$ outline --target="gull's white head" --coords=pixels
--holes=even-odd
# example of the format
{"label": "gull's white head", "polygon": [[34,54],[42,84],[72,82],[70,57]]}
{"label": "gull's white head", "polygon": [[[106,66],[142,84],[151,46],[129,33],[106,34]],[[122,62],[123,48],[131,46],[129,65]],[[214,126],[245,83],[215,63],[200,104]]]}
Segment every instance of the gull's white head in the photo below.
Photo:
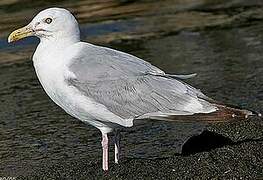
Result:
{"label": "gull's white head", "polygon": [[26,26],[22,28],[16,30],[11,33],[8,38],[8,42],[12,42],[30,36],[35,36],[39,37],[41,41],[48,40],[54,40],[67,39],[71,41],[79,41],[80,37],[80,33],[78,24],[75,18],[68,10],[61,8],[50,8],[42,11],[34,17],[32,21]]}

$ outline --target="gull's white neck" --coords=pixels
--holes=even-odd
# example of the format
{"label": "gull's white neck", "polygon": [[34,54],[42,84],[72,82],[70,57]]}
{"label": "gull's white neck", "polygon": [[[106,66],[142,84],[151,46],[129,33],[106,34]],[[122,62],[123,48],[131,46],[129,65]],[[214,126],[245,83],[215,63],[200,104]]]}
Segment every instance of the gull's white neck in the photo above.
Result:
{"label": "gull's white neck", "polygon": [[66,48],[70,46],[80,41],[80,40],[79,36],[71,36],[66,38],[64,37],[58,36],[56,37],[51,37],[41,38],[40,41],[39,45],[38,45],[36,50],[34,56],[33,60],[41,59],[42,57],[47,56],[59,54],[61,51],[65,51]]}
{"label": "gull's white neck", "polygon": [[42,37],[38,46],[33,56],[33,61],[36,72],[39,79],[44,89],[51,88],[47,86],[51,86],[54,85],[55,81],[56,81],[62,78],[62,74],[67,60],[68,54],[70,50],[66,50],[71,48],[71,46],[80,41],[78,36],[55,36],[51,37]]}

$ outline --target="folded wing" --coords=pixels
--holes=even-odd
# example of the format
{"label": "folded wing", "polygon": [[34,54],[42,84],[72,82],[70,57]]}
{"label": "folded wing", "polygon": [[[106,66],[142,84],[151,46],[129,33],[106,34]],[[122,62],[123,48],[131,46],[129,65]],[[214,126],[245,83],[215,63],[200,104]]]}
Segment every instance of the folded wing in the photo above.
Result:
{"label": "folded wing", "polygon": [[[147,62],[129,54],[128,54],[111,49],[92,45],[83,42],[80,46],[81,52],[78,56],[74,57],[69,66],[69,70],[76,76],[67,79],[68,83],[76,88],[81,92],[98,103],[102,104],[110,111],[124,119],[149,118],[153,117],[162,119],[174,115],[191,115],[197,113],[208,113],[216,111],[216,107],[206,100],[210,99],[198,90],[183,82],[176,79],[181,77],[179,76],[167,75],[161,70]],[[185,76],[187,78],[193,76]]]}

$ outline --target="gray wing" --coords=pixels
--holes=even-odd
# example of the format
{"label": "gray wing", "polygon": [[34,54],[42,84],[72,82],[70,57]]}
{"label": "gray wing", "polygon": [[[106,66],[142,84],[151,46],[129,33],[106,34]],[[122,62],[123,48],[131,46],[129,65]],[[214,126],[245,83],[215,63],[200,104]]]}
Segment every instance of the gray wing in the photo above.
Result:
{"label": "gray wing", "polygon": [[108,110],[125,119],[136,118],[148,118],[152,116],[157,116],[179,115],[199,113],[206,113],[214,111],[215,107],[205,100],[207,97],[198,90],[176,79],[177,75],[167,75],[162,71],[149,63],[129,54],[117,51],[112,49],[96,46],[89,44],[82,44],[80,52],[78,56],[74,57],[69,66],[69,70],[76,76],[67,80],[69,84],[75,87],[82,93],[99,103],[104,105]]}

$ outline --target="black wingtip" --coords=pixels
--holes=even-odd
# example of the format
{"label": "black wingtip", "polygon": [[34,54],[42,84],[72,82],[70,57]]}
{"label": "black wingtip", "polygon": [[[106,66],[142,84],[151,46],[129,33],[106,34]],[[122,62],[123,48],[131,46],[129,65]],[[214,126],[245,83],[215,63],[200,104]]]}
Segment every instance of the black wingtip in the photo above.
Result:
{"label": "black wingtip", "polygon": [[250,115],[255,116],[262,117],[262,114],[258,112],[252,110],[248,110],[253,114]]}

